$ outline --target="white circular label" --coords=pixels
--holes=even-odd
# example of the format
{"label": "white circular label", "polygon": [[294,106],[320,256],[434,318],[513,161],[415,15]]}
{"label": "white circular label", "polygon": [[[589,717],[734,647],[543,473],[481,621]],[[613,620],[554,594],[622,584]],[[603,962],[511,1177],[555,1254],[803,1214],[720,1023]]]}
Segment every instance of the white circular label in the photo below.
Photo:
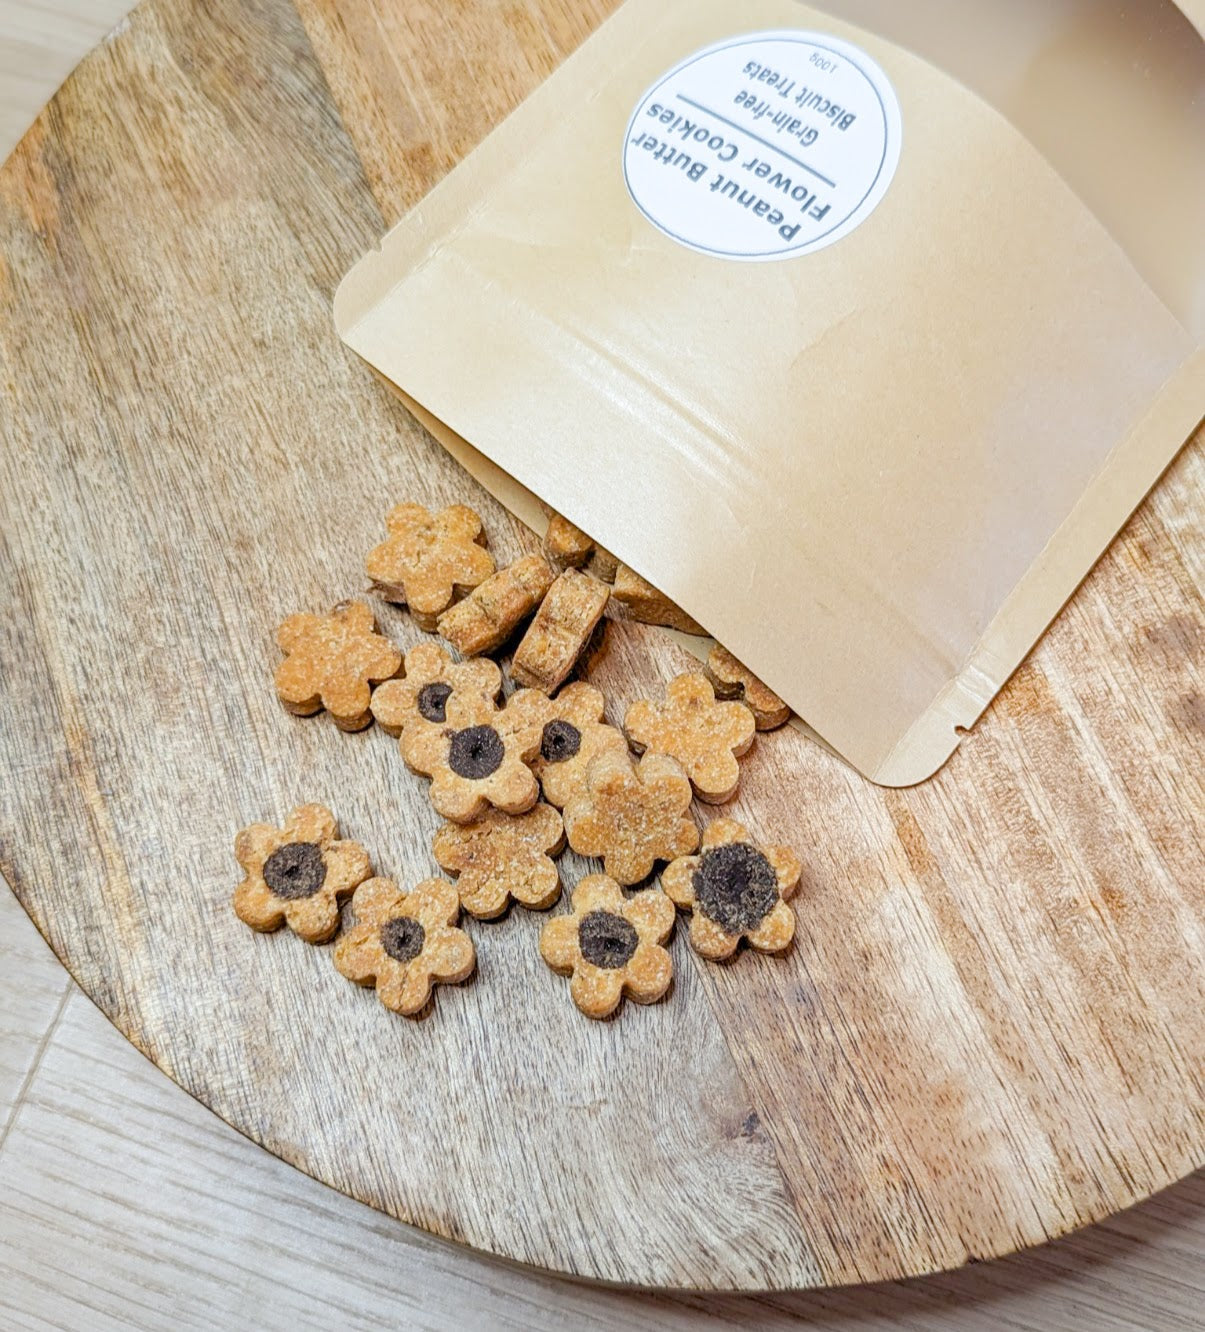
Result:
{"label": "white circular label", "polygon": [[822,32],[778,31],[745,35],[706,48],[677,65],[643,96],[630,121],[624,148],[624,176],[632,199],[650,222],[679,243],[705,254],[740,260],[782,260],[822,248],[846,236],[868,218],[885,195],[898,165],[902,135],[900,107],[884,71],[859,48]]}

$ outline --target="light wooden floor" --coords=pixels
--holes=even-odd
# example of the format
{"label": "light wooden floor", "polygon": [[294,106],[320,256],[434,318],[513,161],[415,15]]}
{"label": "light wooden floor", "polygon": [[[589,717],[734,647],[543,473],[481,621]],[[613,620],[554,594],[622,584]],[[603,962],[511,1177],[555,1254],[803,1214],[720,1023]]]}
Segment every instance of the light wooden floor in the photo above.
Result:
{"label": "light wooden floor", "polygon": [[[216,1328],[299,1329],[326,1327],[663,1329],[807,1326],[853,1332],[890,1328],[959,1332],[1108,1332],[1112,1329],[1205,1329],[1205,1175],[1191,1180],[1111,1222],[1029,1255],[923,1282],[761,1301],[672,1299],[588,1288],[496,1263],[407,1229],[318,1185],[239,1136],[168,1081],[117,1034],[68,978],[0,880],[0,1329]],[[4,158],[37,110],[79,58],[129,7],[128,0],[0,0],[0,159]]]}

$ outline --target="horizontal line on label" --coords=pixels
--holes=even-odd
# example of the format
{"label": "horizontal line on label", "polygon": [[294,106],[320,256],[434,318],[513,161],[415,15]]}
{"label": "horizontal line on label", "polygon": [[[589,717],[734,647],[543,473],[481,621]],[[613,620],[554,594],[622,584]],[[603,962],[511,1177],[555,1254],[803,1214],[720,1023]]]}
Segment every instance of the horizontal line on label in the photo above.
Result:
{"label": "horizontal line on label", "polygon": [[836,183],[802,161],[792,156],[776,144],[762,137],[738,123],[678,92],[676,99],[742,133],[767,148],[779,154],[787,160],[815,177],[832,188],[837,188]]}

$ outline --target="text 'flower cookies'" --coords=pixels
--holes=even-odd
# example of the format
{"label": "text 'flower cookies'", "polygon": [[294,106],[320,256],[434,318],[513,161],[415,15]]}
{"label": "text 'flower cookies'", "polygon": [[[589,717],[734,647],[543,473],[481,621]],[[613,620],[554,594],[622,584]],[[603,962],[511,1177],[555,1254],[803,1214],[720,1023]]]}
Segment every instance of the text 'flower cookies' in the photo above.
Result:
{"label": "text 'flower cookies'", "polygon": [[586,1016],[600,1020],[614,1013],[625,994],[643,1005],[655,1002],[666,994],[672,979],[672,959],[663,946],[674,926],[674,906],[662,892],[650,889],[626,899],[618,884],[603,874],[584,878],[572,895],[572,913],[549,921],[541,934],[540,949],[546,963],[556,972],[571,976],[570,991],[575,1004]]}

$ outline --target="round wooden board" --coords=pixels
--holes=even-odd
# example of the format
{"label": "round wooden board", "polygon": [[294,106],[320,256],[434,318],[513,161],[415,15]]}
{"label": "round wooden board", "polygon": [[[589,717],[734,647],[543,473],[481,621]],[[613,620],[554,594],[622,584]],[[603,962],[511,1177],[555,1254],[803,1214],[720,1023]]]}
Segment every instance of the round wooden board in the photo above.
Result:
{"label": "round wooden board", "polygon": [[[907,1276],[1030,1246],[1130,1204],[1205,1162],[1202,929],[1205,923],[1201,505],[1205,451],[1189,447],[944,773],[916,791],[883,792],[792,731],[759,740],[732,811],[763,837],[794,842],[807,863],[797,943],[788,957],[704,966],[675,938],[676,983],[667,1002],[600,1025],[583,1020],[537,954],[539,917],[472,925],[481,971],[419,1023],[397,1019],[335,973],[328,950],[250,933],[231,913],[234,831],[310,798],[327,801],[384,871],[409,884],[430,874],[434,814],[388,737],[288,717],[273,698],[273,627],[287,612],[322,608],[362,588],[362,558],[397,498],[477,504],[501,560],[533,541],[472,484],[332,333],[330,297],[350,263],[602,19],[613,0],[514,0],[441,6],[366,0],[151,0],[77,72],[0,175],[2,660],[0,866],[18,896],[77,979],[123,1032],[184,1087],[263,1146],[343,1191],[432,1231],[526,1262],[606,1280],[707,1288],[783,1288]],[[593,678],[608,691],[613,717],[684,664],[661,633],[613,625]],[[402,613],[382,620],[407,646],[419,637]]]}

